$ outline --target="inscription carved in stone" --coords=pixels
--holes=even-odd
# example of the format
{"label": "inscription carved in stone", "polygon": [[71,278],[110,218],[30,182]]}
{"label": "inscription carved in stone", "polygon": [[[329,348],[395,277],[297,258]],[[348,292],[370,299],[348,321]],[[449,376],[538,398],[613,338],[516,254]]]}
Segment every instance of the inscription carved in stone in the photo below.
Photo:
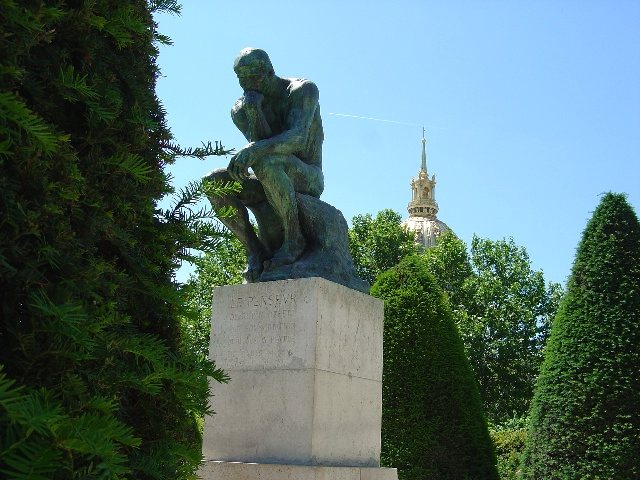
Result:
{"label": "inscription carved in stone", "polygon": [[[268,293],[260,295],[231,296],[219,307],[228,311],[224,328],[213,327],[210,355],[217,360],[217,365],[225,369],[266,368],[276,366],[288,368],[301,368],[307,364],[305,354],[308,350],[306,334],[297,335],[299,322],[303,322],[301,310],[309,303],[309,296],[297,292],[284,294],[276,293]],[[263,362],[261,366],[257,361]]]}

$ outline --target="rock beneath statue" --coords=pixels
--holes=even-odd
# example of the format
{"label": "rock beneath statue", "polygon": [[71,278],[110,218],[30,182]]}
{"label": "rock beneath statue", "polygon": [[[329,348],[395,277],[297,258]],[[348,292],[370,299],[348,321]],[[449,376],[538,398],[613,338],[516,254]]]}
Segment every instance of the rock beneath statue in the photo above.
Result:
{"label": "rock beneath statue", "polygon": [[284,265],[274,269],[269,269],[267,261],[265,270],[258,281],[268,281],[301,278],[320,277],[365,293],[369,293],[369,285],[356,276],[348,243],[348,228],[346,220],[339,210],[317,198],[297,192],[298,213],[302,232],[307,242],[307,246],[301,258],[292,264]]}

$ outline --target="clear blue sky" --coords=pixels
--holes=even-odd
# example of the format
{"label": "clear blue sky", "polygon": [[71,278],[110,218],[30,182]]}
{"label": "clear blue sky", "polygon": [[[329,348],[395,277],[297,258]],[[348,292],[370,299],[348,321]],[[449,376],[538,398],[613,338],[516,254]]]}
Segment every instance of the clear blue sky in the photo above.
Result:
{"label": "clear blue sky", "polygon": [[[410,179],[419,171],[422,127],[427,129],[428,172],[436,174],[439,216],[468,244],[473,234],[492,239],[510,237],[528,250],[534,268],[543,270],[547,279],[565,283],[581,234],[603,191],[625,192],[637,213],[640,208],[640,4],[637,0],[425,1],[324,0],[320,1],[184,1],[182,16],[158,16],[159,30],[173,39],[175,45],[162,48],[159,61],[163,76],[158,83],[158,95],[167,110],[169,126],[180,145],[197,146],[204,140],[221,140],[226,147],[239,149],[246,143],[229,118],[230,107],[242,93],[231,66],[239,50],[248,46],[266,49],[279,76],[309,78],[318,85],[325,132],[323,159],[326,189],[321,198],[339,208],[349,222],[354,215],[392,208],[406,217]],[[229,158],[213,157],[204,162],[183,158],[171,169],[177,187],[228,163]],[[335,116],[332,112],[404,122],[409,125]]]}

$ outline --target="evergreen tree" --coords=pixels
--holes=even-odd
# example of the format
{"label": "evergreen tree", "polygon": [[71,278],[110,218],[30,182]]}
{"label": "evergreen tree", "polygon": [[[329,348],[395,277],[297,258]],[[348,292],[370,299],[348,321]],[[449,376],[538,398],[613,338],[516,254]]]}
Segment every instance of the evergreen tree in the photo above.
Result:
{"label": "evergreen tree", "polygon": [[497,479],[496,460],[482,410],[481,398],[445,296],[427,269],[424,259],[418,256],[406,257],[398,266],[383,273],[371,289],[371,294],[385,301],[382,432],[382,461],[384,465],[398,468],[401,480],[433,478],[445,479]]}
{"label": "evergreen tree", "polygon": [[532,404],[531,417],[525,452],[525,468],[529,479],[605,479],[628,480],[640,478],[640,318],[640,224],[624,195],[608,193],[604,196],[587,225],[578,249],[566,293],[552,326]]}
{"label": "evergreen tree", "polygon": [[179,319],[186,313],[178,287],[171,278],[190,247],[214,247],[217,229],[203,220],[210,214],[192,208],[194,199],[202,194],[202,187],[194,184],[178,195],[175,208],[161,213],[155,202],[171,190],[162,167],[178,154],[225,153],[221,148],[184,151],[173,145],[154,91],[157,75],[155,42],[168,40],[155,31],[151,9],[177,9],[171,0],[26,1],[0,0],[0,327],[0,471],[3,478],[40,480],[108,478],[190,478],[201,460],[198,420],[208,408],[207,374],[222,381],[224,375],[185,344]]}

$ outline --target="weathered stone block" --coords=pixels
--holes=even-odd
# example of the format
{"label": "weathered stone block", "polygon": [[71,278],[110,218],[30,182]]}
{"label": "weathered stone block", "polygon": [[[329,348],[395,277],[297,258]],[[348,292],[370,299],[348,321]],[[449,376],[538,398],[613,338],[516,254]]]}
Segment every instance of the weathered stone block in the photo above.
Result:
{"label": "weathered stone block", "polygon": [[213,407],[218,413],[205,421],[203,453],[206,459],[274,464],[378,467],[380,451],[383,302],[366,295],[320,278],[307,278],[217,288],[214,292],[210,357],[232,377],[228,385],[213,385]]}
{"label": "weathered stone block", "polygon": [[313,466],[302,466],[286,465],[207,461],[200,469],[199,474],[203,480],[397,480],[397,469],[385,468],[339,467]]}

